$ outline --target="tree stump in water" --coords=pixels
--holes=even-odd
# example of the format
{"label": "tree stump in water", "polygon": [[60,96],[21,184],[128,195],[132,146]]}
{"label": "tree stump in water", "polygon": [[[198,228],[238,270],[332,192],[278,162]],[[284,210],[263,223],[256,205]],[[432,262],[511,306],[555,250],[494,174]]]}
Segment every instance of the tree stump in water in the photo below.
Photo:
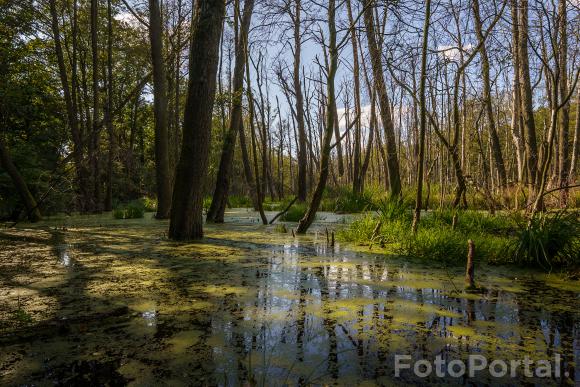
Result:
{"label": "tree stump in water", "polygon": [[467,264],[466,269],[465,282],[466,290],[474,290],[476,289],[474,277],[474,265],[475,245],[471,238],[468,242],[468,247]]}

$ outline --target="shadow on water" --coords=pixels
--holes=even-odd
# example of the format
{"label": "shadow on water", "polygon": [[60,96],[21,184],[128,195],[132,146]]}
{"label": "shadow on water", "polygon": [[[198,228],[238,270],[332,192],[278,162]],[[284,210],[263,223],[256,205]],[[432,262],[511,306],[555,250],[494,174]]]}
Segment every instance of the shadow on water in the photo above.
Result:
{"label": "shadow on water", "polygon": [[[323,235],[314,234],[293,238],[288,234],[275,234],[273,227],[258,226],[236,219],[230,224],[208,227],[208,238],[200,243],[178,244],[160,238],[166,225],[150,222],[120,224],[109,221],[102,227],[71,226],[71,241],[53,240],[58,263],[69,279],[44,291],[58,294],[53,318],[22,331],[21,338],[3,343],[14,361],[10,367],[0,361],[0,374],[13,385],[43,380],[62,385],[90,380],[98,384],[122,385],[132,381],[139,384],[180,382],[207,385],[355,385],[366,382],[382,385],[403,384],[500,384],[573,385],[579,381],[580,339],[579,286],[556,277],[513,269],[483,267],[477,269],[478,281],[486,289],[480,294],[462,293],[462,268],[439,269],[374,254],[356,253],[340,246],[328,247]],[[525,379],[520,369],[515,378],[492,379],[488,372],[480,372],[475,379],[430,376],[418,379],[408,369],[395,378],[395,355],[410,355],[412,359],[466,359],[469,354],[481,354],[490,360],[552,359],[559,354],[561,378]],[[58,334],[23,335],[60,319],[69,315],[68,332]]]}

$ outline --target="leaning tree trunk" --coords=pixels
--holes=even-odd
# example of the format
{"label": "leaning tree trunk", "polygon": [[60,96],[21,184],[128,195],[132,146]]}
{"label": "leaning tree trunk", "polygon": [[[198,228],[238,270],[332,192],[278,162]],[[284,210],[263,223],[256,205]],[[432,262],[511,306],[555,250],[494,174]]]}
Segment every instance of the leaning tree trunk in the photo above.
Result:
{"label": "leaning tree trunk", "polygon": [[176,175],[172,203],[169,231],[169,238],[177,240],[185,240],[203,237],[203,187],[207,173],[209,149],[211,134],[213,105],[215,97],[216,85],[216,79],[219,51],[219,44],[225,10],[225,0],[198,0],[195,4],[190,50],[189,73],[189,81],[184,116],[181,156],[176,169]]}
{"label": "leaning tree trunk", "polygon": [[244,8],[238,41],[236,43],[236,58],[233,77],[233,91],[231,115],[229,128],[224,139],[219,167],[212,202],[207,214],[207,221],[218,223],[223,223],[229,190],[230,178],[234,154],[234,150],[238,134],[242,125],[243,106],[242,105],[244,73],[246,62],[245,45],[247,41],[248,35],[254,3],[254,0],[246,0],[244,4]]}
{"label": "leaning tree trunk", "polygon": [[327,100],[325,124],[323,143],[321,144],[320,165],[319,179],[309,207],[304,216],[300,221],[297,228],[297,233],[306,233],[306,232],[314,220],[323,196],[329,173],[331,142],[333,136],[334,122],[335,117],[333,106],[335,106],[335,90],[334,81],[338,65],[338,54],[336,45],[335,6],[335,0],[328,0],[328,7],[329,48],[329,63],[327,83]]}
{"label": "leaning tree trunk", "polygon": [[165,219],[169,216],[171,205],[171,181],[169,157],[168,116],[167,77],[163,56],[163,31],[160,6],[159,0],[149,0],[150,15],[149,26],[149,36],[151,44],[151,53],[153,73],[154,114],[155,140],[156,179],[157,201],[157,208],[156,219]]}
{"label": "leaning tree trunk", "polygon": [[12,161],[9,154],[8,150],[0,138],[0,165],[8,174],[11,178],[15,187],[23,202],[27,211],[27,215],[30,221],[35,222],[41,219],[41,215],[37,205],[37,203],[30,191],[24,179]]}
{"label": "leaning tree trunk", "polygon": [[387,161],[388,177],[391,195],[397,197],[401,195],[401,184],[397,151],[397,147],[392,118],[390,103],[388,97],[383,74],[383,68],[380,50],[376,40],[376,33],[374,24],[373,7],[367,2],[364,7],[364,20],[366,28],[366,32],[370,54],[373,74],[374,78],[374,86],[377,92],[380,109],[380,114],[385,134],[385,138],[387,150]]}

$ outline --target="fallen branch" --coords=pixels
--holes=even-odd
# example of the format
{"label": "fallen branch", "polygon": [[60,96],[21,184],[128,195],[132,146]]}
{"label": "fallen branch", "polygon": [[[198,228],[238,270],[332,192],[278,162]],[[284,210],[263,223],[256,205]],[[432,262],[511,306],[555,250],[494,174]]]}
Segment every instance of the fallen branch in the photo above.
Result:
{"label": "fallen branch", "polygon": [[283,211],[279,212],[269,223],[269,224],[273,224],[279,217],[285,214],[298,199],[297,195]]}

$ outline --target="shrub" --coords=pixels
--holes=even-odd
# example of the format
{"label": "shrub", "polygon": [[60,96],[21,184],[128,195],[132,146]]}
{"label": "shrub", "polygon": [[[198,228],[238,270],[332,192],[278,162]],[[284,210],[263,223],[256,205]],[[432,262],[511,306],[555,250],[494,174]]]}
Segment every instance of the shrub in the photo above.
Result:
{"label": "shrub", "polygon": [[212,200],[212,198],[210,197],[205,197],[203,200],[203,209],[206,211],[210,208]]}
{"label": "shrub", "polygon": [[228,204],[230,208],[248,208],[253,207],[252,199],[246,196],[236,195],[232,195],[228,197]]}
{"label": "shrub", "polygon": [[282,221],[297,222],[301,219],[302,219],[308,208],[306,203],[295,203],[295,204],[291,206],[289,210],[283,215],[280,218]]}
{"label": "shrub", "polygon": [[370,210],[375,208],[373,201],[373,194],[371,191],[367,190],[359,194],[355,193],[351,190],[347,190],[345,189],[340,192],[339,196],[335,199],[333,211],[339,213],[356,213],[361,212],[366,210]]}
{"label": "shrub", "polygon": [[153,198],[145,197],[139,200],[141,201],[145,212],[155,212],[157,209],[157,199]]}

